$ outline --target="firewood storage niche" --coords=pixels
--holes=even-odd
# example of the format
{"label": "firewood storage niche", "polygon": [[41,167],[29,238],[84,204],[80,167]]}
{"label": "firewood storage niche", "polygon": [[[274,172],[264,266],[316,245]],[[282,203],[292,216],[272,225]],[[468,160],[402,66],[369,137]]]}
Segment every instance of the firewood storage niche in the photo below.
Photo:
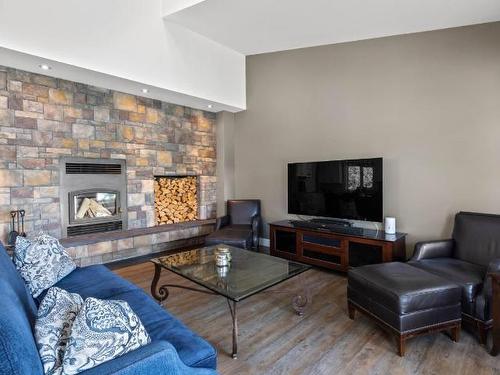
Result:
{"label": "firewood storage niche", "polygon": [[178,223],[188,221],[198,220],[198,176],[156,176],[154,184],[156,220],[157,225]]}

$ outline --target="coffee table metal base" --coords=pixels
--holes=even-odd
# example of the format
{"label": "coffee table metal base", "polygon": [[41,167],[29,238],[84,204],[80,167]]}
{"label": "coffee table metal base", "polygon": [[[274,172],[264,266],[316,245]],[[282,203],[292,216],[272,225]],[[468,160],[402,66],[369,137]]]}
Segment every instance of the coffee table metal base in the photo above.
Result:
{"label": "coffee table metal base", "polygon": [[[176,288],[185,289],[206,294],[215,295],[221,295],[208,289],[203,289],[174,284],[164,284],[158,287],[159,281],[163,267],[155,262],[155,271],[151,286],[151,294],[162,306],[169,296],[169,292],[168,288]],[[302,294],[297,294],[296,292],[285,290],[264,290],[259,293],[282,293],[293,294],[292,302],[292,306],[298,316],[302,316],[310,300],[309,291],[307,290]],[[232,358],[237,360],[238,342],[238,332],[237,309],[237,302],[230,299],[226,298],[232,320]]]}

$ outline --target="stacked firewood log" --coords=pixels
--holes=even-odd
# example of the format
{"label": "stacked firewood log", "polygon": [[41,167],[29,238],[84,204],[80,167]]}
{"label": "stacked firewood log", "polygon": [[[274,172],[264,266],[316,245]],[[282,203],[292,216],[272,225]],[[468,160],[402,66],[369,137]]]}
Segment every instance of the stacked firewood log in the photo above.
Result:
{"label": "stacked firewood log", "polygon": [[77,212],[76,217],[77,219],[90,218],[105,217],[112,216],[112,214],[107,208],[100,204],[96,200],[89,198],[84,198]]}
{"label": "stacked firewood log", "polygon": [[173,178],[167,177],[156,178],[154,189],[155,193],[156,215],[157,225],[177,223],[187,221],[196,220],[198,211],[197,192],[197,182],[196,177],[177,177]]}

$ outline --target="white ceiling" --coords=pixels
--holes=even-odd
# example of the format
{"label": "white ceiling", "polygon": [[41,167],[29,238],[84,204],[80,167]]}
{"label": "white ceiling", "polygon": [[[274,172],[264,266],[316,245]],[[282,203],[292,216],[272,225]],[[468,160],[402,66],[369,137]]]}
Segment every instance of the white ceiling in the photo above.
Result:
{"label": "white ceiling", "polygon": [[[0,0],[0,65],[36,72],[56,77],[149,97],[205,110],[234,112],[244,109],[246,104],[245,77],[245,56],[210,39],[163,18],[165,1],[172,4],[175,0],[51,0],[47,1],[31,0]],[[178,0],[177,6],[192,5],[194,0]],[[53,69],[40,71],[39,64],[49,64]],[[147,94],[142,94],[142,89],[149,89]]]}
{"label": "white ceiling", "polygon": [[216,0],[194,1],[190,0],[186,8],[165,16],[167,20],[175,22],[246,55],[366,39],[468,25],[496,21],[500,20],[500,0],[264,0]]}
{"label": "white ceiling", "polygon": [[[178,90],[172,90],[154,85],[121,77],[111,74],[107,74],[54,60],[47,59],[5,48],[0,47],[0,64],[6,66],[76,82],[84,83],[90,85],[160,100],[166,102],[203,110],[217,112],[221,111],[238,112],[241,108],[220,103],[197,96],[185,94]],[[49,71],[41,70],[39,66],[41,63],[52,67]],[[143,89],[148,89],[147,93],[142,92]]]}

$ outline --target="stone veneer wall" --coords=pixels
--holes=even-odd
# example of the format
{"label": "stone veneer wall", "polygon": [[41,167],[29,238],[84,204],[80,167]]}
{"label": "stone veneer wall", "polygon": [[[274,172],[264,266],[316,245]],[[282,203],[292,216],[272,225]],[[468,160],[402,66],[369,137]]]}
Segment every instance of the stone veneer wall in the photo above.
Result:
{"label": "stone veneer wall", "polygon": [[155,226],[153,177],[157,175],[188,174],[200,176],[200,219],[214,218],[216,210],[216,193],[215,114],[150,99],[0,66],[0,240],[5,241],[10,228],[9,210],[25,208],[27,215],[26,232],[43,230],[61,238],[59,183],[59,161],[62,156],[127,159],[128,215],[128,228],[143,228]]}

